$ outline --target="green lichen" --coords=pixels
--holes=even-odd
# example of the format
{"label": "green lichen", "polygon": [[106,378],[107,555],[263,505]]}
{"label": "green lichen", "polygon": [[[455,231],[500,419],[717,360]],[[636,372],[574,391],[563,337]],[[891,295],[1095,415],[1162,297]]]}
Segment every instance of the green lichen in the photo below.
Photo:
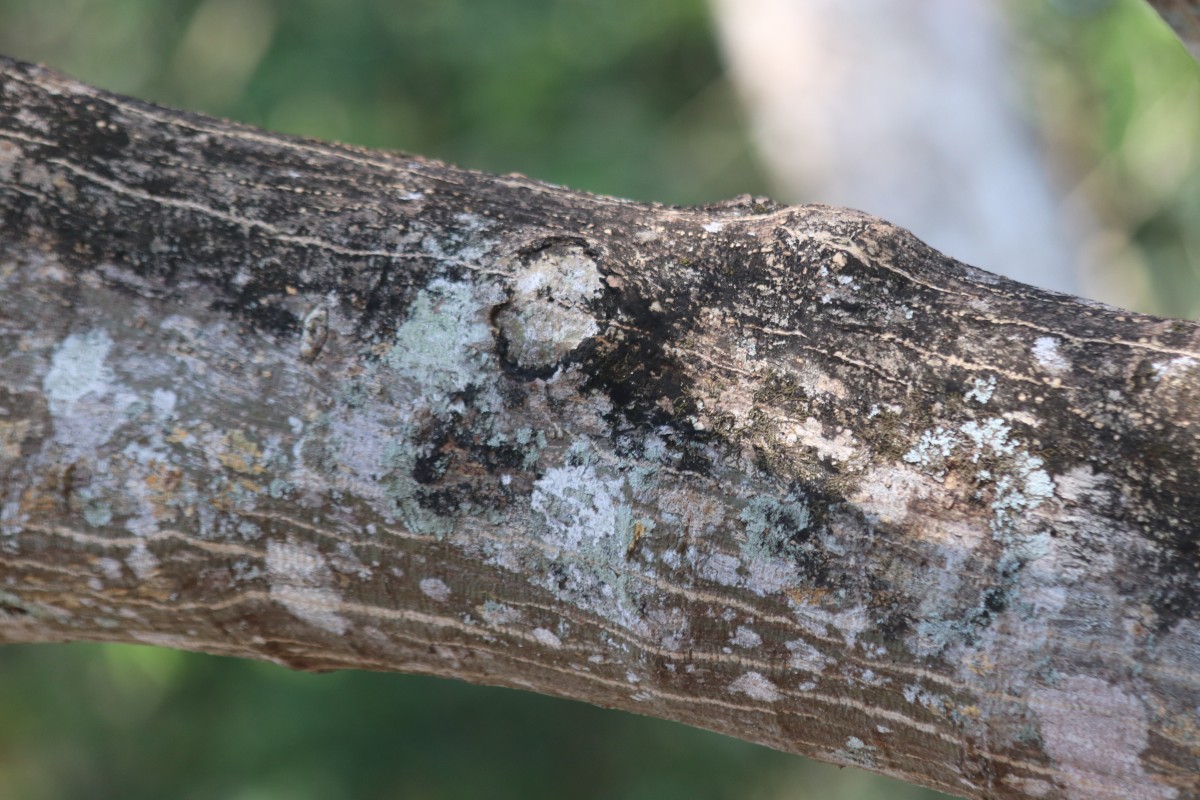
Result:
{"label": "green lichen", "polygon": [[626,561],[635,542],[653,527],[653,522],[636,514],[628,498],[628,486],[624,478],[600,466],[589,442],[580,439],[570,447],[562,465],[549,468],[534,485],[530,508],[540,519],[539,538],[558,549],[551,559],[544,582],[556,594],[626,624],[635,624],[640,614],[634,594],[636,587],[629,579]]}
{"label": "green lichen", "polygon": [[472,285],[438,279],[420,292],[410,306],[408,318],[396,331],[392,347],[384,356],[384,364],[398,375],[411,381],[428,400],[434,413],[444,413],[454,395],[464,392],[468,387],[486,385],[488,373],[494,370],[491,353],[493,344],[491,329],[487,317],[488,303],[481,299]]}
{"label": "green lichen", "polygon": [[110,523],[113,517],[113,512],[112,508],[108,503],[97,500],[89,500],[84,506],[83,511],[83,515],[86,522],[93,527],[101,527]]}
{"label": "green lichen", "polygon": [[[425,507],[420,503],[422,485],[412,476],[419,454],[407,438],[398,438],[385,444],[383,463],[389,470],[383,480],[384,494],[392,511],[404,528],[412,532],[432,536],[440,541],[454,530],[454,519]],[[459,508],[456,515],[468,514],[471,509]]]}
{"label": "green lichen", "polygon": [[53,355],[50,368],[43,381],[43,387],[50,402],[51,412],[57,415],[68,409],[87,394],[104,392],[112,375],[105,362],[113,342],[104,329],[96,329],[83,334],[73,334],[67,337]]}
{"label": "green lichen", "polygon": [[741,543],[742,558],[748,563],[769,559],[794,558],[801,554],[811,518],[807,503],[790,495],[782,501],[774,497],[764,496],[753,498],[743,509],[739,517],[745,524],[745,536]]}

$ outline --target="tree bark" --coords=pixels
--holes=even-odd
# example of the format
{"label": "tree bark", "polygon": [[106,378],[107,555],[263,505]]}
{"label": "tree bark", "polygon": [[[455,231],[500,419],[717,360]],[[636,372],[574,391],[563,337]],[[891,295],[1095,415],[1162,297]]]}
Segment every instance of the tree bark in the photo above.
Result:
{"label": "tree bark", "polygon": [[358,668],[426,673],[533,690],[690,723],[784,750],[865,768],[972,798],[1195,798],[1200,756],[1196,523],[1200,510],[1200,329],[1022,286],[945,258],[900,229],[856,211],[746,199],[701,208],[668,208],[582,194],[516,176],[490,177],[418,158],[284,137],[93,90],[44,69],[2,60],[0,74],[0,641],[130,641],[262,659],[302,669]]}

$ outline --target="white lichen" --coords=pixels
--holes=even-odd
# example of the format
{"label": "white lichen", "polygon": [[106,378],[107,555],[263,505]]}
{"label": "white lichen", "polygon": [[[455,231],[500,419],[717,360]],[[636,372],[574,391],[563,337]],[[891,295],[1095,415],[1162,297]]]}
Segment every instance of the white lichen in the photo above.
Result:
{"label": "white lichen", "polygon": [[411,394],[425,396],[435,410],[442,410],[447,406],[450,396],[464,391],[468,386],[488,383],[485,379],[490,362],[492,335],[487,313],[490,306],[487,298],[480,297],[472,284],[436,279],[420,292],[409,307],[407,319],[396,331],[392,346],[384,358],[384,363],[400,376],[409,379],[414,387]]}
{"label": "white lichen", "polygon": [[104,329],[97,328],[83,334],[72,334],[63,341],[52,355],[50,366],[43,379],[43,387],[54,424],[54,439],[62,449],[64,458],[69,462],[93,453],[111,438],[120,427],[128,422],[126,410],[142,400],[138,395],[120,384],[108,362],[113,341]]}
{"label": "white lichen", "polygon": [[270,540],[268,544],[264,565],[268,574],[270,598],[282,605],[294,616],[324,630],[340,635],[348,629],[350,623],[341,615],[342,599],[333,584],[333,577],[324,557],[315,545],[307,542]]}
{"label": "white lichen", "polygon": [[159,388],[154,390],[151,397],[151,404],[157,416],[165,420],[170,419],[175,416],[175,409],[177,402],[177,395],[172,390]]}
{"label": "white lichen", "polygon": [[476,610],[487,624],[495,626],[505,626],[520,622],[522,618],[521,611],[509,605],[490,600],[480,605],[476,606]]}
{"label": "white lichen", "polygon": [[972,400],[982,405],[986,404],[990,400],[996,389],[996,381],[994,376],[989,376],[986,380],[979,378],[974,379],[973,388],[964,394],[964,398],[968,400]]}
{"label": "white lichen", "polygon": [[88,394],[102,395],[108,392],[113,375],[105,362],[113,342],[104,329],[95,329],[83,334],[73,334],[67,337],[53,354],[50,368],[43,379],[43,387],[49,402],[51,414],[57,418],[69,413],[74,405]]}
{"label": "white lichen", "polygon": [[1176,377],[1187,372],[1198,364],[1197,360],[1188,356],[1180,356],[1165,362],[1157,362],[1150,365],[1156,381],[1161,381],[1168,378]]}
{"label": "white lichen", "polygon": [[438,578],[427,578],[419,581],[419,588],[424,595],[438,602],[446,602],[451,595],[451,591],[448,585]]}
{"label": "white lichen", "polygon": [[513,278],[511,299],[496,316],[496,324],[505,337],[508,358],[523,367],[536,368],[552,366],[586,340],[599,332],[599,328],[587,304],[600,295],[602,288],[600,271],[596,262],[578,247],[540,252]]}
{"label": "white lichen", "polygon": [[807,631],[817,637],[827,637],[831,629],[840,635],[849,647],[856,647],[858,637],[872,626],[871,618],[866,608],[862,606],[851,606],[834,611],[814,605],[798,602],[789,596],[789,605],[798,624]]}
{"label": "white lichen", "polygon": [[125,562],[140,581],[147,579],[155,572],[159,565],[159,560],[151,553],[143,542],[137,542],[126,557]]}
{"label": "white lichen", "polygon": [[539,627],[532,630],[532,636],[540,643],[553,649],[560,649],[563,644],[559,636],[545,628]]}
{"label": "white lichen", "polygon": [[1010,427],[1003,419],[994,417],[986,420],[982,423],[972,420],[965,423],[961,426],[961,430],[974,445],[974,449],[971,455],[971,463],[977,463],[984,455],[997,456],[1005,456],[1010,455],[1014,452],[1016,445],[1009,439]]}
{"label": "white lichen", "polygon": [[1031,348],[1032,354],[1039,365],[1051,373],[1065,373],[1070,371],[1071,367],[1070,361],[1059,352],[1060,341],[1056,338],[1047,336],[1037,338]]}
{"label": "white lichen", "polygon": [[790,653],[789,664],[790,668],[818,674],[824,670],[831,660],[806,641],[802,640],[794,640],[786,643],[787,648]]}
{"label": "white lichen", "polygon": [[903,459],[907,462],[926,467],[934,467],[950,456],[960,440],[954,433],[940,427],[934,430],[924,432],[916,444],[903,455]]}
{"label": "white lichen", "polygon": [[[1006,467],[1004,472],[994,477],[994,497],[990,506],[994,512],[992,527],[994,532],[999,533],[1010,528],[1016,517],[1038,507],[1054,494],[1054,483],[1043,467],[1043,460],[1019,448],[1021,444],[1010,437],[1011,429],[1002,418],[990,418],[981,423],[973,420],[964,424],[961,429],[973,446],[971,461],[976,464],[982,459],[1001,459]],[[993,479],[992,470],[979,470],[975,478],[982,483]]]}
{"label": "white lichen", "polygon": [[731,683],[728,688],[730,692],[744,694],[756,700],[764,702],[774,702],[779,700],[782,696],[776,685],[769,680],[760,673],[755,671],[751,671],[743,674]]}
{"label": "white lichen", "polygon": [[626,558],[639,530],[643,536],[652,526],[649,521],[635,517],[628,497],[629,491],[626,481],[594,463],[594,454],[587,440],[579,440],[570,449],[564,463],[549,468],[533,485],[531,507],[535,522],[534,532],[548,550],[549,568],[534,575],[533,582],[567,601],[577,603],[613,621],[645,633],[648,624],[633,595],[640,587],[629,579],[630,565]]}
{"label": "white lichen", "polygon": [[745,648],[755,648],[762,645],[762,640],[761,636],[751,629],[745,626],[739,626],[730,641],[734,645]]}

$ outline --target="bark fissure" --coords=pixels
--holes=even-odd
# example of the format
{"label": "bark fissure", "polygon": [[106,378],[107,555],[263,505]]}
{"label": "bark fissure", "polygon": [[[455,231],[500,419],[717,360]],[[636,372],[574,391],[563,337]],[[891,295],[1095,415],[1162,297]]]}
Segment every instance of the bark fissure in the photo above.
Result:
{"label": "bark fissure", "polygon": [[426,673],[525,688],[688,722],[787,750],[859,766],[970,797],[1193,798],[1200,759],[1196,520],[1200,515],[1200,333],[1194,324],[1139,315],[1015,284],[945,258],[900,229],[858,212],[824,207],[785,208],[754,198],[695,208],[667,208],[587,195],[513,176],[489,177],[418,158],[298,140],[115,97],[30,65],[0,61],[0,639],[7,641],[131,641],[265,659],[303,669],[366,668]]}

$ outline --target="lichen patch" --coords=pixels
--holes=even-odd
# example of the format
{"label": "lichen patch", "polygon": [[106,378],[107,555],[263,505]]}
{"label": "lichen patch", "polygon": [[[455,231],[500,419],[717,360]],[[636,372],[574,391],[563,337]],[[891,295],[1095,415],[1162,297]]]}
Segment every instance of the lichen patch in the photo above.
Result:
{"label": "lichen patch", "polygon": [[424,595],[440,603],[446,602],[450,597],[451,591],[448,585],[438,578],[427,578],[419,581],[419,588]]}
{"label": "lichen patch", "polygon": [[128,421],[124,411],[140,398],[118,382],[109,361],[113,341],[103,328],[96,328],[85,333],[69,335],[52,354],[49,368],[42,380],[42,386],[54,424],[54,438],[70,460],[90,453],[109,440],[116,431]]}
{"label": "lichen patch", "polygon": [[1071,363],[1059,350],[1060,340],[1054,337],[1046,336],[1036,339],[1030,351],[1039,365],[1049,372],[1056,374],[1068,373],[1071,368]]}
{"label": "lichen patch", "polygon": [[539,627],[532,630],[532,636],[540,643],[552,649],[561,649],[563,644],[559,636],[545,628]]}
{"label": "lichen patch", "polygon": [[1177,790],[1154,780],[1145,770],[1141,757],[1149,742],[1147,711],[1137,698],[1098,678],[1082,675],[1065,677],[1057,686],[1037,689],[1030,694],[1030,707],[1039,717],[1041,734],[1047,754],[1054,759],[1056,767],[1070,778],[1066,788],[1070,800],[1118,800],[1134,796],[1148,800],[1171,800],[1179,796]]}
{"label": "lichen patch", "polygon": [[746,626],[739,626],[730,641],[734,645],[744,648],[756,648],[761,646],[763,641],[761,636],[752,629]]}
{"label": "lichen patch", "polygon": [[324,557],[315,545],[306,542],[272,540],[268,542],[265,564],[270,582],[269,596],[282,605],[294,616],[322,629],[340,635],[348,629],[349,623],[340,613],[342,602],[340,595],[333,586],[333,577]]}
{"label": "lichen patch", "polygon": [[598,264],[580,248],[573,246],[565,248],[551,248],[538,253],[513,279],[511,300],[496,314],[496,325],[504,338],[508,360],[523,368],[538,369],[554,366],[584,341],[599,332],[599,327],[587,304],[603,291]]}
{"label": "lichen patch", "polygon": [[43,387],[49,401],[51,413],[57,417],[66,414],[80,399],[89,394],[101,395],[107,392],[112,378],[112,371],[105,363],[113,342],[105,330],[98,328],[83,334],[73,334],[67,337],[53,354],[50,369],[43,380]]}
{"label": "lichen patch", "polygon": [[759,672],[752,671],[742,674],[728,686],[730,692],[745,694],[753,699],[765,702],[774,702],[783,698],[777,686]]}
{"label": "lichen patch", "polygon": [[491,330],[487,320],[488,298],[480,297],[473,285],[439,279],[433,281],[417,295],[409,309],[408,317],[395,333],[393,344],[385,356],[385,363],[399,375],[410,380],[430,401],[435,410],[446,405],[450,396],[462,392],[470,386],[485,383],[492,345]]}

